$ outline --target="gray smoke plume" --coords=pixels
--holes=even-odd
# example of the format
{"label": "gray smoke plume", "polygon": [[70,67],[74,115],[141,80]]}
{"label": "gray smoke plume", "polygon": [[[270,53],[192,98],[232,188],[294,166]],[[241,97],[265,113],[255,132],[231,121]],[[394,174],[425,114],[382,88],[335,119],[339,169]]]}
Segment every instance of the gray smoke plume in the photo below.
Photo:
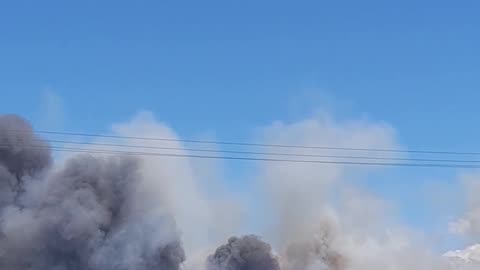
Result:
{"label": "gray smoke plume", "polygon": [[219,247],[214,254],[208,257],[207,264],[207,270],[279,270],[280,268],[279,263],[273,253],[270,245],[259,239],[259,237],[252,235],[248,235],[239,238],[235,237],[231,237],[228,241],[228,243]]}
{"label": "gray smoke plume", "polygon": [[[286,164],[272,163],[264,164],[261,175],[268,200],[272,205],[272,224],[264,235],[271,240],[278,257],[269,244],[252,235],[232,238],[204,260],[217,238],[233,231],[223,225],[211,226],[210,222],[219,224],[211,204],[199,193],[196,181],[196,171],[190,169],[188,160],[178,163],[173,159],[129,158],[120,156],[76,155],[61,166],[54,166],[48,144],[35,135],[27,122],[16,116],[0,116],[0,269],[17,270],[177,270],[324,270],[453,270],[448,262],[437,257],[423,241],[421,237],[387,222],[382,202],[361,194],[349,193],[346,198],[336,196],[334,201],[328,195],[349,185],[340,180],[348,174],[339,166],[320,167],[303,164]],[[333,142],[367,141],[359,147],[389,148],[389,134],[376,138],[379,128],[363,127],[343,128],[318,126],[314,121],[299,125],[274,130],[273,134],[289,135],[296,139],[302,134],[313,140],[308,144],[327,145]],[[147,130],[157,131],[157,125],[148,122],[130,128],[143,134]],[[191,257],[187,260],[177,227],[177,222],[189,244],[185,246]],[[233,223],[237,223],[236,211],[227,211]],[[327,140],[317,141],[325,131],[332,131]],[[225,231],[210,240],[207,233]],[[281,138],[272,142],[278,144],[292,144]],[[141,136],[137,134],[122,133],[126,136]],[[387,145],[377,145],[377,141],[384,141]]]}
{"label": "gray smoke plume", "polygon": [[47,170],[51,159],[48,147],[34,135],[30,126],[23,120],[14,116],[0,116],[0,201],[0,269],[23,270],[67,270],[128,269],[149,270],[154,269],[177,270],[185,259],[185,255],[179,237],[173,217],[167,212],[154,211],[139,203],[137,189],[140,176],[138,169],[139,160],[134,158],[116,157],[96,157],[88,155],[79,155],[68,161],[64,167],[55,172]]}
{"label": "gray smoke plume", "polygon": [[286,260],[288,264],[287,267],[288,270],[302,270],[316,268],[314,269],[327,270],[342,270],[346,269],[347,262],[343,255],[332,247],[332,243],[334,235],[328,226],[322,226],[320,233],[312,236],[307,241],[299,241],[289,244],[286,250]]}
{"label": "gray smoke plume", "polygon": [[[18,196],[24,191],[25,183],[23,182],[33,178],[48,166],[51,162],[50,152],[47,145],[34,135],[30,126],[25,120],[13,115],[0,115],[0,207],[17,202]],[[32,144],[39,146],[37,147],[32,147]]]}
{"label": "gray smoke plume", "polygon": [[[430,240],[398,223],[388,201],[384,201],[369,192],[364,192],[356,180],[367,176],[371,169],[336,165],[315,166],[311,164],[279,163],[259,163],[260,172],[258,177],[264,196],[270,207],[265,212],[274,218],[263,234],[271,240],[274,248],[280,255],[282,269],[289,270],[452,270],[449,264],[432,250]],[[343,121],[333,118],[328,114],[321,113],[313,118],[291,123],[277,122],[266,128],[262,135],[264,143],[280,145],[326,145],[340,147],[377,148],[401,149],[396,140],[394,130],[386,124],[368,121]],[[314,154],[313,149],[290,149],[292,154]],[[391,153],[391,158],[401,157]]]}

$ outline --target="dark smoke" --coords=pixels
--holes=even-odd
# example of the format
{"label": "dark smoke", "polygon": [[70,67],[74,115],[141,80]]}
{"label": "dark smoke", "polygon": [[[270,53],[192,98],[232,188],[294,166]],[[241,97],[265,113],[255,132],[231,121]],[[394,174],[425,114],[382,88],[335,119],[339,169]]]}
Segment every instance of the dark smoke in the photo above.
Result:
{"label": "dark smoke", "polygon": [[249,235],[238,238],[236,237],[231,237],[228,241],[228,243],[217,248],[214,254],[208,257],[207,264],[207,270],[281,270],[277,258],[272,253],[271,246],[259,239],[259,237],[253,235]]}
{"label": "dark smoke", "polygon": [[[17,199],[25,189],[24,182],[34,177],[50,165],[51,161],[50,152],[46,144],[33,134],[31,126],[25,121],[17,116],[9,115],[0,115],[0,207],[14,203],[18,203]],[[35,145],[39,147],[31,147]]]}
{"label": "dark smoke", "polygon": [[47,144],[34,135],[28,123],[16,116],[0,116],[0,269],[19,270],[102,270],[124,269],[149,270],[153,269],[178,270],[185,257],[173,217],[165,213],[159,213],[138,205],[136,188],[141,178],[139,171],[139,160],[133,158],[117,157],[95,157],[88,155],[79,155],[67,161],[65,167],[54,173],[48,170],[52,159]]}

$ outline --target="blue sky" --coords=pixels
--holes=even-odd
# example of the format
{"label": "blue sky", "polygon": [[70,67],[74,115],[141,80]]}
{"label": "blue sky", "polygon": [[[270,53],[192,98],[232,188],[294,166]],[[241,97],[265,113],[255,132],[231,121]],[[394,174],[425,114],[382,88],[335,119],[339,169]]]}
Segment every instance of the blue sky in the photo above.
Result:
{"label": "blue sky", "polygon": [[[140,109],[149,110],[185,137],[196,136],[203,132],[212,132],[221,140],[249,140],[253,128],[279,120],[291,121],[302,118],[319,109],[333,111],[338,118],[366,117],[391,124],[397,131],[400,142],[408,148],[469,151],[480,149],[480,130],[476,124],[479,111],[480,88],[480,21],[478,1],[205,1],[19,1],[3,1],[0,5],[0,113],[18,113],[28,118],[37,126],[75,131],[102,132],[112,123],[127,119]],[[442,182],[448,190],[456,187],[450,180],[457,172],[449,170],[395,170],[388,174],[399,180],[386,185],[371,183],[373,188],[403,203],[404,213],[409,221],[422,227],[433,226],[426,211],[412,206],[422,199],[409,193],[413,184],[427,185],[433,180]],[[45,105],[45,93],[50,92],[62,98],[64,119],[54,124],[44,124],[42,110]]]}

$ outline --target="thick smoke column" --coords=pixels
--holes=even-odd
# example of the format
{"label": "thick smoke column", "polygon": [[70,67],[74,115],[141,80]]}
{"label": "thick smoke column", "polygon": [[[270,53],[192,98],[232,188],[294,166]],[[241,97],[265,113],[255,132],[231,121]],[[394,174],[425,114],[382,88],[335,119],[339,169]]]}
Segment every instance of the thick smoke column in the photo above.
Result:
{"label": "thick smoke column", "polygon": [[270,245],[259,239],[259,237],[253,235],[249,235],[238,238],[236,237],[231,237],[228,241],[228,243],[219,247],[213,255],[209,256],[207,263],[207,270],[280,270],[280,267],[276,257],[274,256]]}
{"label": "thick smoke column", "polygon": [[[0,207],[17,202],[18,197],[23,191],[25,187],[24,182],[27,178],[32,179],[49,165],[51,161],[50,152],[47,145],[33,134],[30,125],[21,118],[11,115],[0,116]],[[38,147],[31,147],[35,145]]]}
{"label": "thick smoke column", "polygon": [[51,160],[48,147],[33,134],[30,126],[20,118],[13,116],[0,116],[0,190],[1,194],[0,215],[0,269],[24,270],[62,270],[133,269],[144,270],[157,269],[178,270],[185,257],[173,218],[167,211],[151,210],[138,202],[137,184],[140,180],[138,160],[124,157],[95,157],[88,155],[79,155],[68,161],[65,167],[55,172],[46,171]]}

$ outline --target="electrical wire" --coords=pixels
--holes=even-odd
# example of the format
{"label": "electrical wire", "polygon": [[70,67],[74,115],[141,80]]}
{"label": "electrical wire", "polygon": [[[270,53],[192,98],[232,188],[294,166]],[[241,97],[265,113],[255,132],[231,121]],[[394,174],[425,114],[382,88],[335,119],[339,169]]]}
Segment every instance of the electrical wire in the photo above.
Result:
{"label": "electrical wire", "polygon": [[121,151],[113,150],[91,149],[74,148],[64,147],[54,147],[31,145],[22,145],[26,148],[37,148],[50,149],[53,151],[99,154],[130,155],[137,156],[173,157],[184,158],[217,159],[226,160],[262,161],[271,162],[309,163],[316,164],[358,165],[367,166],[383,166],[406,167],[426,167],[433,168],[431,167],[442,168],[480,168],[480,165],[462,164],[428,163],[402,163],[370,162],[347,161],[329,160],[319,160],[297,159],[262,158],[248,157],[224,156],[201,155],[185,154],[161,153],[135,151]]}
{"label": "electrical wire", "polygon": [[480,160],[454,159],[436,159],[414,158],[388,157],[357,156],[345,155],[327,155],[313,154],[291,153],[268,152],[250,151],[224,150],[206,149],[190,148],[168,147],[159,146],[141,145],[120,144],[108,143],[82,142],[78,141],[56,140],[37,140],[40,141],[45,141],[51,143],[73,144],[80,145],[106,146],[111,147],[120,147],[140,149],[174,150],[180,151],[197,152],[233,154],[254,155],[275,156],[298,157],[323,158],[346,159],[380,160],[401,161],[433,162],[471,163],[480,163]]}
{"label": "electrical wire", "polygon": [[[425,154],[434,154],[457,155],[480,155],[480,152],[471,152],[449,151],[419,150],[386,149],[374,148],[337,147],[329,146],[300,145],[278,144],[251,143],[245,142],[222,141],[206,140],[179,139],[152,137],[124,136],[118,135],[97,134],[89,133],[67,132],[40,130],[34,130],[34,132],[42,134],[78,136],[89,137],[104,138],[127,139],[153,141],[166,141],[173,142],[196,143],[204,144],[225,145],[248,146],[265,147],[286,148],[309,149],[339,150],[354,151],[384,152],[410,153]],[[15,132],[31,132],[33,131],[19,130],[15,130]]]}

